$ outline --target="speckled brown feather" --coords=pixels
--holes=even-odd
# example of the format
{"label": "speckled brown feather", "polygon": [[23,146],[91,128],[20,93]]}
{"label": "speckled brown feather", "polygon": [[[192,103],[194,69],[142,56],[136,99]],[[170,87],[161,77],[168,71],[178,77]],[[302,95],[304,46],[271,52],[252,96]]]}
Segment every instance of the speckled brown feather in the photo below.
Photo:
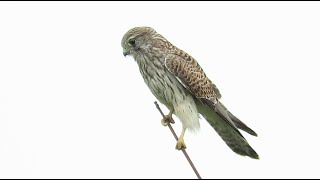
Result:
{"label": "speckled brown feather", "polygon": [[215,98],[220,99],[221,95],[217,88],[206,75],[203,70],[194,58],[189,55],[181,50],[175,50],[176,53],[170,53],[165,59],[165,64],[166,68],[180,80],[186,87],[188,89],[198,98],[203,98],[214,101]]}
{"label": "speckled brown feather", "polygon": [[227,112],[219,104],[217,99],[221,97],[221,95],[219,91],[211,81],[206,75],[201,67],[194,58],[181,50],[180,51],[177,47],[174,52],[166,56],[165,61],[165,66],[172,74],[176,76],[183,86],[187,89],[197,98],[202,102],[206,104],[216,111],[237,133],[242,136],[234,123],[227,114]]}
{"label": "speckled brown feather", "polygon": [[[194,58],[180,50],[176,48],[175,51],[168,54],[165,59],[165,66],[171,74],[172,74],[180,81],[182,85],[192,93],[202,104],[198,104],[200,112],[213,127],[231,149],[235,152],[241,155],[246,155],[251,157],[255,159],[259,159],[258,154],[254,150],[247,142],[243,136],[239,131],[238,128],[240,128],[253,135],[256,133],[249,128],[246,128],[245,124],[240,121],[236,121],[237,125],[229,116],[230,112],[217,100],[222,97],[219,91],[206,75],[203,70]],[[210,110],[204,111],[202,110],[208,108],[206,107],[210,107],[210,109],[214,109],[215,113],[210,112]],[[223,121],[214,120],[219,118]],[[222,125],[226,123],[229,125]],[[234,118],[236,116],[230,116]]]}

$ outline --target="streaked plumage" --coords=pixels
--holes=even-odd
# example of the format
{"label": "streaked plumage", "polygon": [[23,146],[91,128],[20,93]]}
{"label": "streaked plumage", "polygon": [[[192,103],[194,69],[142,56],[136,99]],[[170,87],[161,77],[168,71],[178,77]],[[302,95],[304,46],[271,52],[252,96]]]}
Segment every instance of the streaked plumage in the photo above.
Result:
{"label": "streaked plumage", "polygon": [[185,128],[192,131],[199,129],[199,113],[203,116],[222,138],[231,149],[236,153],[258,159],[258,155],[250,146],[237,128],[241,129],[252,135],[257,136],[255,132],[238,119],[237,117],[230,113],[220,101],[221,95],[218,89],[206,75],[195,59],[183,51],[173,45],[153,29],[149,27],[137,27],[131,29],[124,35],[121,43],[123,48],[124,55],[132,55],[135,60],[138,64],[141,74],[145,82],[153,94],[159,101],[167,106],[180,120],[183,126],[183,131],[177,144],[178,149],[183,148],[184,144],[183,137]]}

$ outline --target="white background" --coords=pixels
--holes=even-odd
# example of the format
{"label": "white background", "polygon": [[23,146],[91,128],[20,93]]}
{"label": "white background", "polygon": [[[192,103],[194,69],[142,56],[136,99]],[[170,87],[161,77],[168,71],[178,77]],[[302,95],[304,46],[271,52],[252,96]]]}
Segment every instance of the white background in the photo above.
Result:
{"label": "white background", "polygon": [[[163,127],[160,123],[161,116],[153,104],[155,99],[141,78],[137,65],[131,57],[124,58],[122,54],[121,39],[126,31],[135,26],[151,26],[170,41],[196,58],[207,74],[215,82],[222,94],[222,102],[237,116],[258,133],[258,138],[242,133],[251,145],[260,155],[260,161],[237,155],[231,151],[208,123],[202,118],[200,132],[196,134],[187,133],[185,139],[187,146],[187,151],[203,178],[319,178],[320,147],[319,114],[320,6],[320,2],[0,2],[0,178],[197,178],[181,152],[175,150],[175,141],[168,128]],[[181,124],[176,118],[175,131],[180,134]],[[165,107],[161,106],[164,112],[169,112]]]}

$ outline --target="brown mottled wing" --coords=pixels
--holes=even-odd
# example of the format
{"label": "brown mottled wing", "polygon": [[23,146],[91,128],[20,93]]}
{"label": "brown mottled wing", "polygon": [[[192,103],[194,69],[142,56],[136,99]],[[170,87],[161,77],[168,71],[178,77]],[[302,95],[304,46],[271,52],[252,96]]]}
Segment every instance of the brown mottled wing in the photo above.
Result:
{"label": "brown mottled wing", "polygon": [[187,54],[182,52],[179,53],[181,54],[170,54],[166,57],[165,61],[165,65],[168,70],[179,79],[180,82],[198,98],[202,98],[211,100],[214,98],[220,99],[221,97],[220,91],[218,89],[211,81],[206,75],[203,70],[197,62],[197,61]]}
{"label": "brown mottled wing", "polygon": [[216,85],[212,83],[212,87],[215,93],[216,93],[217,99],[220,99],[222,97],[219,90],[216,86]]}
{"label": "brown mottled wing", "polygon": [[165,60],[165,65],[168,70],[176,77],[183,86],[187,89],[196,97],[205,104],[206,104],[216,111],[230,126],[242,136],[235,125],[230,118],[225,110],[220,105],[217,99],[222,96],[216,87],[206,75],[203,70],[197,62],[196,60],[186,53],[179,51],[179,53],[172,54],[172,53],[167,56]]}
{"label": "brown mottled wing", "polygon": [[[237,122],[237,124],[234,123],[231,118],[235,118],[229,112],[221,103],[218,99],[219,96],[221,96],[218,90],[206,76],[204,72],[198,63],[190,56],[188,54],[179,52],[181,54],[174,53],[167,56],[165,60],[165,65],[169,72],[172,73],[183,86],[190,91],[190,93],[194,95],[199,113],[202,114],[205,118],[216,131],[229,147],[235,152],[241,155],[245,155],[251,157],[255,159],[259,159],[258,154],[254,150],[248,143],[239,131],[236,125],[243,129],[247,129],[243,126],[240,127],[241,123]],[[249,132],[253,134],[255,132]]]}

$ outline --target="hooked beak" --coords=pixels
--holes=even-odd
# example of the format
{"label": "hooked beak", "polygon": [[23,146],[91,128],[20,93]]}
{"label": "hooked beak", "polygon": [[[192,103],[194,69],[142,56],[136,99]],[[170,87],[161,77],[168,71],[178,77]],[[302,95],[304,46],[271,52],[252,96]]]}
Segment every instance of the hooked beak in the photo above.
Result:
{"label": "hooked beak", "polygon": [[131,52],[129,51],[123,51],[124,58],[125,57]]}

